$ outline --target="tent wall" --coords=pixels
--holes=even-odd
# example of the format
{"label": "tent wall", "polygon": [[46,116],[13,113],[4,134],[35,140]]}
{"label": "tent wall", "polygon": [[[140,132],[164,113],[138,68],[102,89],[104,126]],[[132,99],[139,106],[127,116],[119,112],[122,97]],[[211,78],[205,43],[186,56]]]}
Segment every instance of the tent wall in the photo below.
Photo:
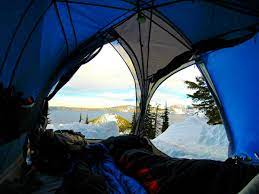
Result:
{"label": "tent wall", "polygon": [[[239,29],[244,29],[252,25],[258,21],[258,11],[259,3],[255,1],[247,3],[246,1],[224,1],[176,1],[170,5],[158,8],[161,13],[178,28],[191,43],[195,45],[203,40],[213,39],[220,36],[225,39],[232,38],[236,36],[242,36],[249,32],[245,30],[239,32],[235,34],[234,32]],[[232,32],[230,36],[225,36],[227,32]],[[220,3],[225,3],[225,6]],[[238,6],[241,11],[237,9]]]}
{"label": "tent wall", "polygon": [[[55,82],[50,83],[49,80],[54,74],[56,77],[55,81],[57,82],[59,77],[71,69],[71,65],[62,65],[71,59],[71,55],[75,55],[79,53],[80,47],[99,33],[103,32],[110,27],[120,22],[133,13],[134,8],[131,4],[121,1],[116,1],[108,3],[105,1],[90,1],[66,1],[53,1],[49,0],[43,1],[32,1],[17,1],[13,2],[7,1],[1,1],[0,6],[0,21],[1,34],[0,39],[1,43],[0,54],[0,82],[6,87],[14,86],[17,91],[22,91],[25,98],[31,96],[35,99],[39,96],[45,87],[51,88]],[[94,6],[93,3],[101,4],[104,6]]]}
{"label": "tent wall", "polygon": [[259,33],[251,39],[235,47],[223,49],[209,53],[203,57],[208,71],[213,82],[219,98],[222,104],[228,124],[229,122],[232,145],[230,152],[230,155],[246,154],[253,158],[254,158],[254,152],[259,152],[259,146],[258,142],[259,136],[259,99],[258,101],[259,93],[259,41],[258,43]]}

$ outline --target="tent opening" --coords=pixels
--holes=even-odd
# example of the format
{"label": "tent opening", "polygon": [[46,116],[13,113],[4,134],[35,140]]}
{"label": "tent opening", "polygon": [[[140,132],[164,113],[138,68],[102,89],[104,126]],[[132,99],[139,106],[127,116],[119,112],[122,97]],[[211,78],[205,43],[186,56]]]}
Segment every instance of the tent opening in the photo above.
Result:
{"label": "tent opening", "polygon": [[212,95],[207,85],[203,76],[195,65],[192,65],[172,75],[160,85],[154,94],[150,102],[146,117],[147,125],[149,119],[153,120],[151,127],[155,132],[149,134],[153,143],[158,149],[172,157],[199,159],[208,159],[221,160],[223,161],[228,158],[228,138],[219,111]]}
{"label": "tent opening", "polygon": [[49,117],[50,123],[47,127],[55,130],[62,129],[71,129],[83,133],[87,139],[104,139],[113,136],[117,136],[121,134],[127,134],[131,132],[132,125],[131,124],[133,113],[135,110],[136,101],[134,80],[128,68],[122,58],[116,51],[111,44],[106,44],[95,58],[86,64],[82,65],[67,84],[49,101]]}

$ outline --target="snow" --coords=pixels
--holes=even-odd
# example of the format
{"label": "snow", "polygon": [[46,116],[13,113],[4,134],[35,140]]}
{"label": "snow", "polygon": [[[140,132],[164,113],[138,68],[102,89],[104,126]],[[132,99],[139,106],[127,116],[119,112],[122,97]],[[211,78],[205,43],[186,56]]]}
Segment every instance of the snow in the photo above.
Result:
{"label": "snow", "polygon": [[180,108],[174,108],[173,110],[175,114],[185,114],[186,111]]}
{"label": "snow", "polygon": [[111,114],[108,113],[104,114],[98,118],[98,122],[102,123],[106,123],[112,121],[116,122],[117,124],[117,121],[116,114]]}
{"label": "snow", "polygon": [[[178,115],[174,116],[168,129],[163,133],[157,137],[152,141],[155,146],[163,152],[172,157],[185,158],[209,159],[220,160],[224,160],[227,158],[228,148],[228,142],[225,130],[223,125],[208,125],[205,118],[200,115],[186,115]],[[50,128],[56,130],[71,129],[77,132],[81,132],[86,138],[91,139],[105,139],[112,136],[116,136],[120,135],[119,130],[117,123],[116,114],[103,114],[99,119],[97,124],[87,124],[76,122],[69,123],[63,124],[49,124],[47,128]],[[181,118],[177,117],[181,116]]]}
{"label": "snow", "polygon": [[187,116],[183,121],[170,125],[168,129],[163,133],[157,137],[152,141],[155,146],[163,152],[172,157],[188,158],[205,159],[226,160],[228,153],[228,142],[225,130],[223,125],[208,125],[205,118],[195,115]]}
{"label": "snow", "polygon": [[77,132],[81,132],[87,139],[105,139],[112,136],[118,136],[119,134],[119,129],[116,122],[107,120],[105,123],[97,124],[85,124],[77,122],[70,123],[66,124],[50,124],[46,127],[54,130],[58,130],[71,129]]}

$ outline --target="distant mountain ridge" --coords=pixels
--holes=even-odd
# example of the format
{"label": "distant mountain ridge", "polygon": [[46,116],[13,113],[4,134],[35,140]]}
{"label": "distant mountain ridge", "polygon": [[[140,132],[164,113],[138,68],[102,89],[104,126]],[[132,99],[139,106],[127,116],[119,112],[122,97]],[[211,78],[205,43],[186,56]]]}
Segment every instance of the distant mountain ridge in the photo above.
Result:
{"label": "distant mountain ridge", "polygon": [[[53,110],[65,110],[82,111],[95,111],[114,112],[129,112],[133,113],[136,109],[136,107],[132,105],[122,105],[120,106],[109,107],[93,108],[87,108],[71,107],[55,106],[51,106],[49,107],[50,111]],[[175,104],[168,107],[170,113],[179,114],[184,114],[193,113],[194,111],[193,107],[179,104]],[[163,107],[160,107],[160,111],[164,111]],[[155,106],[151,109],[154,111],[155,110]]]}
{"label": "distant mountain ridge", "polygon": [[120,105],[122,106],[108,107],[94,108],[74,107],[57,106],[50,106],[49,109],[52,110],[65,110],[82,111],[103,111],[120,112],[134,112],[135,110],[135,106],[129,105]]}

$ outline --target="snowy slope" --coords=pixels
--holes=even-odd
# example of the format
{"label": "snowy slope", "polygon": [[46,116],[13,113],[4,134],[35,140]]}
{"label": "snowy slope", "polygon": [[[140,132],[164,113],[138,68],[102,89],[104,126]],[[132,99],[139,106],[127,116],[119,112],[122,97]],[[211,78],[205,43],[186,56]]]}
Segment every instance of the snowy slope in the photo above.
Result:
{"label": "snowy slope", "polygon": [[99,122],[97,123],[104,123],[112,121],[117,122],[117,118],[115,117],[118,115],[114,114],[111,114],[107,113],[105,114],[104,114],[98,117],[98,121],[95,123]]}
{"label": "snowy slope", "polygon": [[119,129],[119,132],[124,133],[131,130],[131,123],[127,120],[121,116],[114,113],[107,113],[105,114],[104,114],[90,121],[90,123],[97,124],[101,124],[112,121],[116,122],[117,125]]}
{"label": "snowy slope", "polygon": [[71,129],[77,132],[81,132],[86,138],[91,139],[105,139],[111,136],[118,136],[119,134],[119,129],[115,121],[106,121],[105,123],[99,124],[85,124],[76,122],[67,124],[49,124],[47,127],[47,128],[55,130]]}
{"label": "snowy slope", "polygon": [[172,157],[195,158],[209,159],[224,160],[227,158],[228,142],[226,135],[225,130],[223,125],[208,125],[205,118],[200,117],[196,115],[185,117],[185,120],[171,125],[167,130],[152,141],[156,147],[157,147],[162,151]]}

